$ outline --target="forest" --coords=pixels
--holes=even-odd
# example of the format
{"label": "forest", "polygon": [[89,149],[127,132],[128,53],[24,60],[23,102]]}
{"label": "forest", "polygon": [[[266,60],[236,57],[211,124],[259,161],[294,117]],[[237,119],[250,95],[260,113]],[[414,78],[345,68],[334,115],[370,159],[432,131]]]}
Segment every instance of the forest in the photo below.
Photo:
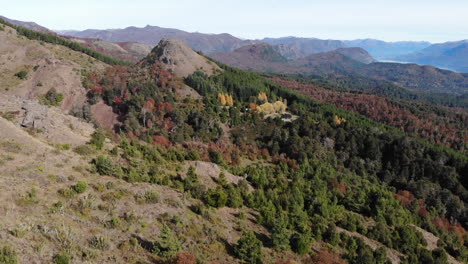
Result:
{"label": "forest", "polygon": [[[204,208],[239,207],[251,208],[259,212],[257,221],[270,231],[272,237],[264,238],[246,228],[231,254],[244,263],[262,263],[261,247],[273,248],[279,257],[291,251],[313,262],[323,255],[312,254],[312,244],[324,243],[336,253],[331,254],[339,260],[354,263],[389,263],[386,247],[402,254],[402,263],[447,263],[447,252],[462,262],[468,261],[467,241],[468,213],[466,205],[468,198],[468,157],[460,151],[439,144],[438,140],[425,139],[373,120],[369,117],[314,100],[282,86],[258,74],[244,71],[221,65],[223,72],[209,77],[201,72],[196,72],[182,81],[157,64],[143,66],[112,66],[102,73],[90,73],[85,81],[90,105],[102,99],[119,115],[120,124],[115,126],[115,140],[120,140],[119,146],[107,155],[101,156],[93,161],[97,173],[118,177],[130,182],[145,182],[170,186],[203,202],[194,212],[203,215]],[[221,175],[217,188],[207,189],[192,168],[185,179],[167,169],[184,160],[201,160],[214,162],[234,175],[244,175],[245,179],[236,184],[227,184]],[[251,105],[260,105],[266,102],[287,102],[287,114],[299,117],[292,121],[279,116],[268,118]],[[425,229],[440,237],[436,249],[428,251],[426,242],[417,228]],[[176,92],[184,82],[202,95],[202,99],[182,98]],[[373,250],[361,239],[350,233],[356,233],[378,241],[382,246]],[[220,98],[230,98],[228,103]]]}

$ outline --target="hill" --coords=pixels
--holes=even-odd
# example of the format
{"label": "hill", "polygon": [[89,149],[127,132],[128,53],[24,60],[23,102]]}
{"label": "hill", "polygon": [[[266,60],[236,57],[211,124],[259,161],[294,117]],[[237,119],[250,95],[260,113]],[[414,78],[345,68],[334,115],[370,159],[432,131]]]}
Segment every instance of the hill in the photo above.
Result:
{"label": "hill", "polygon": [[82,72],[93,71],[104,69],[106,64],[80,52],[74,51],[66,47],[29,39],[19,34],[16,29],[10,27],[5,25],[0,32],[0,75],[1,80],[0,85],[0,89],[2,94],[10,96],[18,96],[25,99],[31,99],[43,97],[51,89],[64,96],[60,103],[62,109],[69,110],[81,106],[86,100],[86,91],[82,84]]}
{"label": "hill", "polygon": [[38,23],[32,22],[26,22],[12,19],[2,16],[0,16],[0,19],[2,19],[14,25],[19,26],[32,30],[39,32],[51,34],[55,34],[56,33],[52,31],[47,28],[37,24]]}
{"label": "hill", "polygon": [[459,72],[468,72],[468,41],[464,39],[463,41],[449,42],[438,44],[434,44],[420,51],[413,53],[405,55],[394,57],[393,59],[401,61],[410,62],[414,63],[421,64],[433,65],[437,67],[442,68],[453,70]]}
{"label": "hill", "polygon": [[139,64],[146,67],[151,66],[157,63],[161,65],[164,69],[169,70],[177,77],[186,77],[198,70],[204,72],[210,76],[216,72],[221,70],[218,66],[204,57],[194,51],[186,45],[183,41],[172,39],[162,39],[159,43]]}
{"label": "hill", "polygon": [[143,28],[133,27],[128,27],[124,29],[119,29],[99,30],[91,29],[83,31],[59,31],[60,34],[74,36],[74,37],[98,39],[113,42],[136,42],[153,45],[157,44],[164,38],[175,39],[182,40],[194,50],[201,51],[205,53],[222,52],[230,51],[241,46],[242,40],[227,34],[213,34],[191,33],[176,29],[165,28],[149,25]]}

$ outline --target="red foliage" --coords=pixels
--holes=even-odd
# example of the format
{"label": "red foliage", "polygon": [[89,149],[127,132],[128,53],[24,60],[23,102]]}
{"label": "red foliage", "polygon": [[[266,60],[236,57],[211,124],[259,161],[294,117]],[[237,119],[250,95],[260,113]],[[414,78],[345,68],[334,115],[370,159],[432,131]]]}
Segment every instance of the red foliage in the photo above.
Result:
{"label": "red foliage", "polygon": [[308,263],[327,264],[343,264],[348,263],[344,260],[343,260],[339,254],[332,252],[327,249],[323,248],[322,248],[316,253],[318,254],[313,255],[310,259],[303,263]]}
{"label": "red foliage", "polygon": [[197,261],[196,256],[195,257],[192,253],[186,252],[180,252],[174,257],[175,258],[168,263],[171,264],[196,264]]}
{"label": "red foliage", "polygon": [[444,113],[438,115],[434,113],[411,112],[410,109],[390,99],[383,97],[374,95],[335,91],[327,89],[311,84],[305,84],[295,81],[290,81],[279,78],[272,78],[273,81],[283,86],[301,93],[314,99],[319,101],[333,104],[337,107],[352,111],[367,116],[372,119],[395,127],[407,132],[413,133],[436,143],[445,145],[456,148],[463,142],[468,144],[468,138],[462,138],[463,124],[468,124],[468,115],[460,112],[458,113],[449,109]]}
{"label": "red foliage", "polygon": [[163,146],[167,148],[167,147],[171,146],[171,142],[166,137],[162,136],[153,136],[153,143],[154,145],[158,145]]}
{"label": "red foliage", "polygon": [[455,224],[451,224],[449,220],[447,218],[443,217],[437,217],[433,220],[433,224],[438,228],[442,230],[455,233],[460,239],[460,240],[463,245],[464,241],[464,237],[467,232],[459,223]]}
{"label": "red foliage", "polygon": [[329,184],[332,189],[338,190],[341,194],[345,195],[347,190],[346,191],[346,186],[344,184],[339,182],[336,178],[334,178],[330,180]]}
{"label": "red foliage", "polygon": [[396,194],[394,194],[395,198],[404,206],[406,207],[410,206],[415,199],[414,195],[409,191],[405,190],[401,190]]}

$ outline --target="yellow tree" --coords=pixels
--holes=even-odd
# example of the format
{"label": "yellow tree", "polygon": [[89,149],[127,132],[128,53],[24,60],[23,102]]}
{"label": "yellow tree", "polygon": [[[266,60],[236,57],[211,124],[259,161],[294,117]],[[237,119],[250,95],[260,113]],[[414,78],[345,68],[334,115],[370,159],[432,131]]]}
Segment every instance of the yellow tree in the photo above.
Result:
{"label": "yellow tree", "polygon": [[218,96],[219,102],[220,100],[221,105],[225,106],[226,104],[227,103],[225,94],[221,93],[219,93]]}
{"label": "yellow tree", "polygon": [[233,106],[233,104],[234,104],[232,95],[227,95],[226,98],[227,103],[229,106]]}

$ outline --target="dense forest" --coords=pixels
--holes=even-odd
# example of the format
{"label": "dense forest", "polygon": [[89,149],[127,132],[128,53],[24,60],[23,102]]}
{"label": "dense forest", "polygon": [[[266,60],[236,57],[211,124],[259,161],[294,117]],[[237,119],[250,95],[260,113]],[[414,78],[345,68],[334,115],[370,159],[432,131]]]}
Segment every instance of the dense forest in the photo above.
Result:
{"label": "dense forest", "polygon": [[468,141],[465,134],[468,128],[468,115],[461,109],[449,109],[434,105],[394,99],[361,92],[351,91],[340,91],[337,89],[325,88],[313,83],[302,82],[298,80],[276,77],[271,80],[278,84],[308,96],[318,101],[330,103],[340,108],[346,109],[369,117],[373,120],[393,126],[407,132],[423,137],[432,142],[445,145],[464,152]]}
{"label": "dense forest", "polygon": [[[453,107],[460,107],[464,108],[468,107],[468,95],[464,94],[458,95],[441,92],[423,92],[415,90],[410,90],[394,83],[384,80],[362,76],[357,74],[344,72],[340,74],[333,73],[313,74],[296,74],[278,75],[284,78],[291,79],[312,84],[315,84],[330,89],[342,91],[358,91],[383,96],[390,98],[414,101],[426,102],[432,104]],[[271,74],[266,75],[271,77]]]}
{"label": "dense forest", "polygon": [[[398,129],[374,121],[368,117],[313,100],[281,86],[259,75],[221,65],[223,72],[209,77],[201,72],[196,72],[183,81],[202,95],[202,99],[184,98],[177,94],[183,82],[157,64],[144,67],[134,66],[116,66],[108,68],[104,73],[90,73],[84,83],[89,90],[89,104],[97,103],[101,98],[119,115],[119,124],[115,124],[116,140],[120,140],[119,147],[93,161],[97,173],[118,177],[130,182],[145,182],[170,186],[203,202],[193,211],[201,215],[208,208],[230,207],[235,208],[246,207],[260,212],[256,220],[271,232],[271,237],[264,237],[246,229],[230,253],[244,263],[262,263],[261,247],[273,248],[279,264],[291,252],[301,256],[306,263],[326,258],[335,258],[338,263],[388,263],[390,249],[399,252],[402,263],[447,263],[447,253],[463,262],[468,261],[467,241],[468,213],[467,207],[468,195],[468,158],[463,153],[402,132]],[[244,179],[237,184],[226,183],[221,175],[217,188],[209,189],[200,182],[199,177],[192,169],[184,179],[169,170],[168,165],[186,160],[202,160],[214,162],[235,175],[243,175]],[[281,114],[265,115],[257,107],[284,101],[288,109]],[[427,250],[427,243],[417,228],[422,228],[440,237],[435,250]],[[374,249],[353,233],[360,234],[379,242],[382,246]],[[313,246],[319,243],[327,244],[330,252],[313,253]],[[230,98],[229,103],[221,98]]]}

